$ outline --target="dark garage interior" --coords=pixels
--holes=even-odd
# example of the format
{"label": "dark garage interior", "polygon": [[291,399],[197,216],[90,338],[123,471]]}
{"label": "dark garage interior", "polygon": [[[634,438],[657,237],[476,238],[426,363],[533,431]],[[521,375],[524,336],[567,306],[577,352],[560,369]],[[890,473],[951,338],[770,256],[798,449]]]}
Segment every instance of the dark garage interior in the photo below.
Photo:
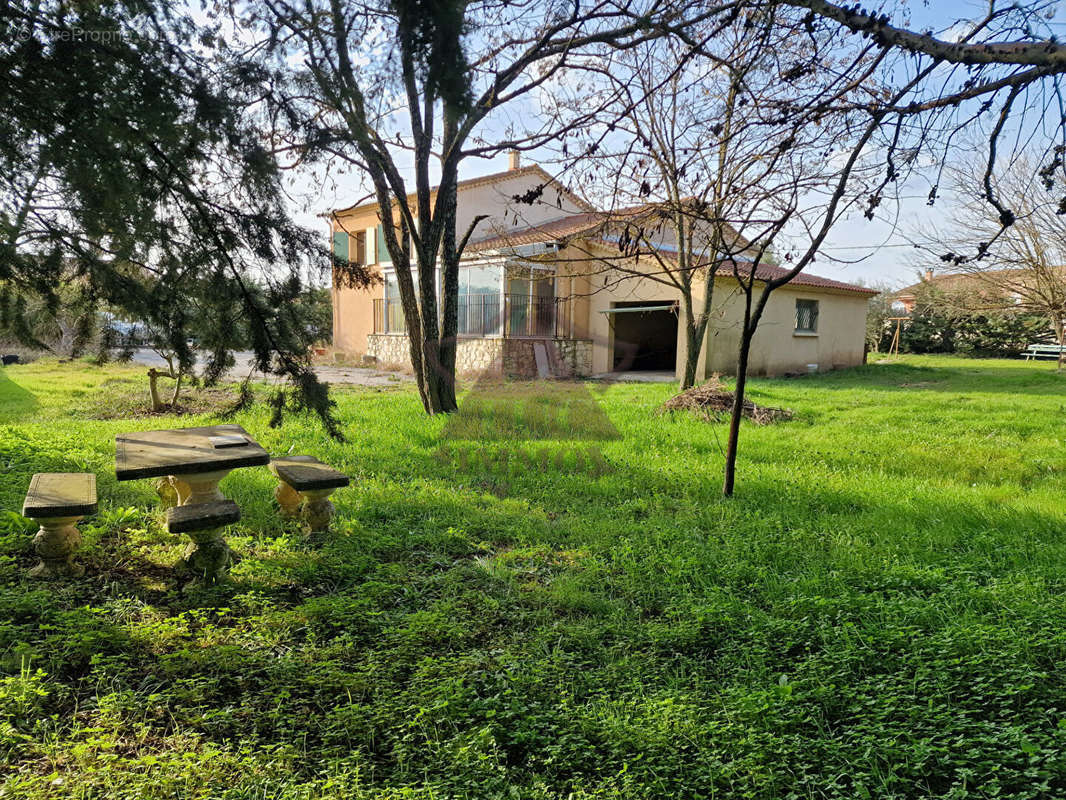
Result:
{"label": "dark garage interior", "polygon": [[653,301],[615,302],[610,314],[614,334],[613,371],[674,371],[676,367],[678,327],[678,317],[672,306]]}

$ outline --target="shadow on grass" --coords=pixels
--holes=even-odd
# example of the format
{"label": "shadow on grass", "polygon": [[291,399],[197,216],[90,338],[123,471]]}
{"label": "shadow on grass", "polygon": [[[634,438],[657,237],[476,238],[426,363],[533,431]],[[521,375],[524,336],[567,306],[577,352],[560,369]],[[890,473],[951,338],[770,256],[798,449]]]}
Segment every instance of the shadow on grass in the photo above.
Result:
{"label": "shadow on grass", "polygon": [[24,388],[12,379],[10,368],[0,367],[0,424],[21,421],[31,418],[40,406],[35,395]]}
{"label": "shadow on grass", "polygon": [[573,381],[502,381],[490,378],[480,378],[462,399],[458,412],[450,416],[441,433],[442,440],[501,441],[561,440],[602,441],[620,439],[620,433],[584,383]]}

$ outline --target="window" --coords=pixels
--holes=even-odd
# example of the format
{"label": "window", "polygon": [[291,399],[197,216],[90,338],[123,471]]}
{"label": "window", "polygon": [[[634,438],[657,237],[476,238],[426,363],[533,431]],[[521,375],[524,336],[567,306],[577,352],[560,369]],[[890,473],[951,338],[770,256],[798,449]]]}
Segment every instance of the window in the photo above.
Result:
{"label": "window", "polygon": [[813,334],[817,332],[818,317],[819,309],[819,302],[815,300],[798,299],[796,302],[796,318],[795,333]]}
{"label": "window", "polygon": [[459,272],[458,333],[465,335],[495,335],[500,333],[501,305],[501,296],[500,292],[502,273],[501,267],[487,266],[462,268]]}
{"label": "window", "polygon": [[[396,273],[391,270],[385,273],[384,286],[384,318],[385,332],[394,333],[406,333],[406,326]],[[412,269],[412,278],[415,286],[416,296],[418,291],[418,274],[417,270]]]}
{"label": "window", "polygon": [[343,231],[335,231],[333,235],[333,253],[336,258],[346,263],[361,264],[366,264],[366,233],[362,231],[353,234]]}
{"label": "window", "polygon": [[366,264],[366,235],[365,231],[361,231],[352,235],[354,250],[352,254],[352,260],[358,264]]}

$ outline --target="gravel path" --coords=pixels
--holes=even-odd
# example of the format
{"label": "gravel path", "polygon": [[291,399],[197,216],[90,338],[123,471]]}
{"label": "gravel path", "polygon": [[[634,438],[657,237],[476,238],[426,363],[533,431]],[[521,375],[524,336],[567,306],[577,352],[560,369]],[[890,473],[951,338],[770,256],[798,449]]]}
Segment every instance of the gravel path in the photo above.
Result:
{"label": "gravel path", "polygon": [[[326,366],[315,366],[315,373],[322,381],[332,384],[343,384],[365,386],[391,386],[412,381],[411,376],[373,369],[356,367]],[[226,373],[226,378],[232,380],[243,380],[251,370],[252,355],[251,351],[239,351],[234,353],[236,365]],[[133,362],[147,366],[161,368],[167,365],[153,350],[142,348],[135,351]]]}

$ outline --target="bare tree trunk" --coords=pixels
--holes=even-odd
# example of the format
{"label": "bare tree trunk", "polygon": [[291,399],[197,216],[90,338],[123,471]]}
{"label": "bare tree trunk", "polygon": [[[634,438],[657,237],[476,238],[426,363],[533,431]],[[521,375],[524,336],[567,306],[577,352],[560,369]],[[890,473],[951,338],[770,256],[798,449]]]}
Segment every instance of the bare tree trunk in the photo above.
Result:
{"label": "bare tree trunk", "polygon": [[680,388],[683,391],[695,385],[696,375],[701,348],[700,338],[693,312],[690,292],[683,294],[685,316],[686,354],[684,370]]}
{"label": "bare tree trunk", "polygon": [[741,339],[739,347],[733,405],[731,411],[729,433],[725,458],[723,485],[723,495],[730,498],[733,494],[734,490],[740,428],[744,406],[746,383],[751,345],[761,314],[762,304],[758,307],[754,321],[752,317],[752,295],[754,280],[753,276],[751,286],[745,286],[745,305]]}
{"label": "bare tree trunk", "polygon": [[1066,342],[1066,325],[1061,318],[1055,321],[1055,330],[1057,341],[1059,345],[1059,354],[1057,364],[1057,371],[1062,372],[1066,363],[1066,353],[1063,349]]}
{"label": "bare tree trunk", "polygon": [[171,405],[173,408],[177,404],[182,386],[183,378],[183,373],[179,371],[176,377],[176,382],[171,401]]}
{"label": "bare tree trunk", "polygon": [[753,337],[746,323],[741,340],[738,356],[736,381],[733,405],[731,410],[728,442],[726,450],[723,486],[723,495],[729,497],[733,495],[734,489],[740,427],[743,413],[748,365],[751,342]]}
{"label": "bare tree trunk", "polygon": [[[682,391],[695,385],[699,357],[705,346],[705,339],[713,300],[717,267],[709,267],[705,283],[701,314],[696,319],[692,312],[692,300],[691,291],[683,294],[687,318],[686,334],[688,345],[684,376],[680,387]],[[707,357],[711,356],[708,351]]]}
{"label": "bare tree trunk", "polygon": [[149,380],[149,386],[152,411],[159,411],[163,409],[164,405],[159,394],[158,383],[158,378],[163,374],[154,368],[150,368],[147,373]]}
{"label": "bare tree trunk", "polygon": [[707,326],[707,316],[702,314],[698,321],[693,319],[691,315],[691,304],[686,296],[686,306],[690,307],[687,312],[688,318],[686,325],[686,334],[687,348],[685,368],[680,388],[682,391],[695,385],[697,376],[699,359],[704,347],[704,342]]}
{"label": "bare tree trunk", "polygon": [[[457,409],[452,373],[445,366],[442,357],[445,346],[440,338],[425,338],[422,349],[425,391],[427,402],[425,411],[430,414],[449,413]],[[451,357],[454,364],[454,353]]]}
{"label": "bare tree trunk", "polygon": [[[440,402],[439,413],[450,413],[458,409],[455,391],[455,374],[457,355],[459,277],[460,255],[456,238],[457,190],[454,182],[449,188],[444,207],[440,212],[442,216],[441,266],[442,314],[439,344],[439,384],[437,391]],[[452,117],[450,109],[445,108],[445,136],[450,139],[452,135]]]}

